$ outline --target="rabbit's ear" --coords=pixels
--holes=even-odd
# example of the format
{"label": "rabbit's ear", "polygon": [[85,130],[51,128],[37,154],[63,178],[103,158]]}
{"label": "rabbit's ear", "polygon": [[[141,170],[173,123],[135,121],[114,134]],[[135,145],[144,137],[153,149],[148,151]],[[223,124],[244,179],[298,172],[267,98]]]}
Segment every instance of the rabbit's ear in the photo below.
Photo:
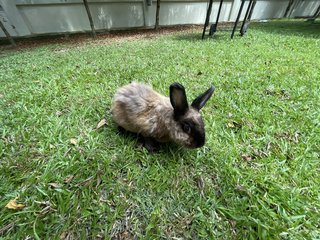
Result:
{"label": "rabbit's ear", "polygon": [[180,84],[178,83],[174,83],[170,85],[170,97],[171,105],[172,105],[174,109],[174,113],[175,117],[179,117],[184,115],[188,109],[189,108],[185,91],[184,87]]}
{"label": "rabbit's ear", "polygon": [[212,95],[215,89],[212,85],[207,91],[200,95],[192,102],[191,106],[198,110],[199,111],[206,103],[210,98]]}

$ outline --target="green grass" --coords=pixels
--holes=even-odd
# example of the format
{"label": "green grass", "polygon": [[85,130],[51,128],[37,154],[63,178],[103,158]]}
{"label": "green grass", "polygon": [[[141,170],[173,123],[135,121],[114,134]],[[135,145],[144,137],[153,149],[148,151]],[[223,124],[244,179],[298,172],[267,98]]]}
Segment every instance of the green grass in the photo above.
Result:
{"label": "green grass", "polygon": [[[320,239],[320,161],[319,157],[320,135],[320,29],[319,22],[313,23],[301,21],[276,21],[262,24],[252,24],[247,35],[230,40],[230,32],[219,32],[213,38],[201,41],[201,29],[151,38],[119,41],[103,40],[97,42],[85,41],[81,44],[52,44],[21,51],[5,51],[0,56],[0,239],[15,239],[141,239]],[[134,139],[120,136],[106,113],[116,89],[133,80],[151,84],[160,92],[167,95],[169,85],[175,81],[185,84],[189,101],[212,84],[217,88],[215,94],[202,111],[206,126],[207,142],[202,149],[188,150],[168,144],[157,154],[149,155]],[[5,204],[17,197],[18,202],[27,206],[21,210],[6,209]],[[96,131],[97,123],[106,116],[109,123]],[[78,141],[75,146],[69,142],[73,137]]]}

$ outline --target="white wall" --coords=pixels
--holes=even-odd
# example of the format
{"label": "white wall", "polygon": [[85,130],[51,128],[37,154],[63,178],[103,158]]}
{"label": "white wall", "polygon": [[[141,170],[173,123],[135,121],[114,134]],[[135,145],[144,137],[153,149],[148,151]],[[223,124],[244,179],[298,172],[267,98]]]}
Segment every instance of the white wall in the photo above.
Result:
{"label": "white wall", "polygon": [[[91,29],[85,8],[82,0],[0,0],[0,18],[9,33],[13,36],[29,36],[43,34],[49,34],[90,31]],[[96,30],[131,29],[129,28],[152,27],[155,23],[156,0],[153,1],[151,6],[148,6],[146,0],[88,0],[89,6]],[[161,0],[160,17],[160,25],[195,24],[204,24],[209,0]],[[282,18],[290,0],[258,0],[253,13],[252,19],[259,19]],[[319,0],[295,0],[291,12],[291,17],[300,16],[312,16],[320,3]],[[235,21],[241,4],[241,0],[225,0],[222,9],[219,21],[222,22]],[[219,6],[219,0],[214,0],[210,21],[215,22]],[[244,5],[243,13],[240,19],[243,19],[248,4],[248,0]],[[4,37],[4,33],[0,30],[0,37]]]}
{"label": "white wall", "polygon": [[291,14],[292,17],[310,16],[313,16],[315,13],[319,5],[319,0],[298,0],[296,4]]}
{"label": "white wall", "polygon": [[258,1],[256,4],[252,17],[252,19],[269,19],[282,18],[284,15],[287,7],[289,3],[289,0],[285,0],[281,1],[281,0],[276,2],[264,1]]}

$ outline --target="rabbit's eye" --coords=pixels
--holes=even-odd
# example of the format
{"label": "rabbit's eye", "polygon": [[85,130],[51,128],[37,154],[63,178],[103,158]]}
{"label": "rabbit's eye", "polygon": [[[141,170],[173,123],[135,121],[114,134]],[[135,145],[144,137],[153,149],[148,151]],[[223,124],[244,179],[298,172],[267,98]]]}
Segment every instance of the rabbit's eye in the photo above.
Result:
{"label": "rabbit's eye", "polygon": [[183,131],[189,134],[191,133],[191,127],[187,124],[183,124],[182,129],[183,127]]}

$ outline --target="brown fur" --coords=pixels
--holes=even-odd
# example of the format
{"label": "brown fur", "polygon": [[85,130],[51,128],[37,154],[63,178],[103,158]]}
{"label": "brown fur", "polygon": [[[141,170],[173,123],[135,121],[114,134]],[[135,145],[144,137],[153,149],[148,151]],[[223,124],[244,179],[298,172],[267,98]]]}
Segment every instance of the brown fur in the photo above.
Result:
{"label": "brown fur", "polygon": [[[204,143],[205,132],[204,131],[204,125],[198,110],[192,107],[189,107],[187,112],[178,119],[174,119],[174,110],[168,97],[165,97],[156,92],[149,86],[134,82],[120,88],[115,94],[111,110],[114,122],[126,130],[131,132],[140,134],[146,138],[153,138],[159,142],[164,142],[173,141],[186,147],[192,148],[202,146]],[[194,134],[189,133],[189,134],[182,130],[182,124],[186,123],[192,125]],[[201,144],[199,146],[199,138],[200,140]]]}
{"label": "brown fur", "polygon": [[[160,142],[167,142],[172,140],[181,145],[190,145],[191,143],[189,135],[181,131],[181,127],[173,118],[173,108],[168,97],[163,96],[154,91],[151,87],[134,82],[119,89],[115,95],[111,111],[112,113],[113,119],[118,125],[131,132],[138,133],[145,137],[151,137]],[[192,114],[196,115],[193,118],[196,119],[200,114],[194,110],[189,113],[190,117],[192,118]]]}

